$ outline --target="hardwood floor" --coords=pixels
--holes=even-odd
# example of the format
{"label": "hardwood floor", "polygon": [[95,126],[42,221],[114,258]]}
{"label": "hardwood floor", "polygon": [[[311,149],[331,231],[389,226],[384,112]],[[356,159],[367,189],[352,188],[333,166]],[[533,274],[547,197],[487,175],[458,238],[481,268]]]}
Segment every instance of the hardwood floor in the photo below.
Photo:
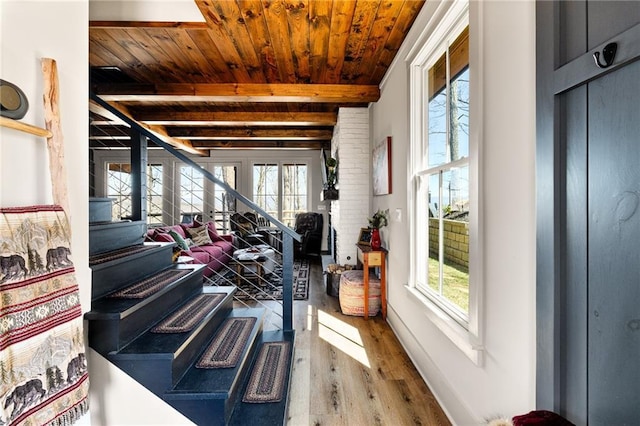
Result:
{"label": "hardwood floor", "polygon": [[362,318],[343,315],[340,311],[338,299],[326,294],[322,272],[320,263],[312,265],[309,300],[294,302],[294,324],[296,331],[295,356],[290,395],[288,425],[450,425],[449,421],[387,324],[379,315],[366,321]]}

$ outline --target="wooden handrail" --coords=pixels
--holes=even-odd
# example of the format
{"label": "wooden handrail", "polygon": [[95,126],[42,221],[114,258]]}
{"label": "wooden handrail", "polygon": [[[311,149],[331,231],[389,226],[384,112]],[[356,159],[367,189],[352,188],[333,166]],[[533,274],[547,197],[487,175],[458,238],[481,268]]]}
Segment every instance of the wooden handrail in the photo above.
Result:
{"label": "wooden handrail", "polygon": [[48,138],[52,137],[52,132],[46,129],[35,126],[5,117],[0,117],[0,127],[5,127],[20,131],[34,135],[42,137]]}

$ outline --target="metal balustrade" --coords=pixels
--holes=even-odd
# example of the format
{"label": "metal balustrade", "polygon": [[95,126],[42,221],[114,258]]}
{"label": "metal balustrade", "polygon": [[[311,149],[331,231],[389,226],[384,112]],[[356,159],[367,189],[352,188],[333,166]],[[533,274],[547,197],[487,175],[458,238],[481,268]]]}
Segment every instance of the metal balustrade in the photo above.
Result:
{"label": "metal balustrade", "polygon": [[[90,99],[122,122],[109,127],[90,125],[90,196],[112,198],[112,220],[145,220],[149,230],[180,224],[187,226],[193,223],[214,223],[218,234],[232,239],[235,254],[225,253],[222,264],[205,267],[203,285],[237,285],[235,303],[249,307],[262,306],[270,313],[265,317],[271,328],[292,330],[293,275],[294,271],[293,240],[300,241],[301,236],[235,189],[235,173],[226,166],[214,167],[212,173],[187,155],[161,140],[151,132],[128,118],[93,93]],[[134,165],[141,159],[146,159],[147,169],[137,177]],[[272,285],[279,282],[282,287],[282,298],[273,296]],[[144,138],[145,150],[136,154],[136,140]],[[136,202],[141,205],[142,217],[136,217]],[[262,247],[262,253],[251,255],[252,247]],[[197,259],[180,258],[176,257],[176,261],[197,262]],[[247,255],[238,259],[243,250]],[[146,176],[143,182],[139,176]]]}

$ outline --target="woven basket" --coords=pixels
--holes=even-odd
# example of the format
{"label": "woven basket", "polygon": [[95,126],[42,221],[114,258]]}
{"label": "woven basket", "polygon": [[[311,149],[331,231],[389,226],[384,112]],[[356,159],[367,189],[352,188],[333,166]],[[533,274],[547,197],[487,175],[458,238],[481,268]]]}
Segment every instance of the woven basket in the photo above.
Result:
{"label": "woven basket", "polygon": [[[364,316],[364,297],[363,274],[363,270],[350,270],[342,273],[340,278],[339,299],[341,309],[343,314],[355,316]],[[381,304],[380,295],[380,282],[376,275],[369,273],[369,316],[375,316],[379,312]]]}

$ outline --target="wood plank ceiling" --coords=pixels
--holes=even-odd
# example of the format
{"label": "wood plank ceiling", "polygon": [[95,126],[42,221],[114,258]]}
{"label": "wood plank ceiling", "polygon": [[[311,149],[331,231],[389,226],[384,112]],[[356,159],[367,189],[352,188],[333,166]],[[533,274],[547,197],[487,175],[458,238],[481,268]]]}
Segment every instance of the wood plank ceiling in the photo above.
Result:
{"label": "wood plank ceiling", "polygon": [[[195,0],[206,22],[91,21],[89,30],[91,82],[93,92],[161,135],[173,144],[194,153],[207,154],[208,149],[275,147],[316,149],[329,147],[339,107],[362,107],[378,100],[380,83],[425,0]],[[90,110],[92,146],[109,145],[107,135],[123,132],[96,104]]]}

